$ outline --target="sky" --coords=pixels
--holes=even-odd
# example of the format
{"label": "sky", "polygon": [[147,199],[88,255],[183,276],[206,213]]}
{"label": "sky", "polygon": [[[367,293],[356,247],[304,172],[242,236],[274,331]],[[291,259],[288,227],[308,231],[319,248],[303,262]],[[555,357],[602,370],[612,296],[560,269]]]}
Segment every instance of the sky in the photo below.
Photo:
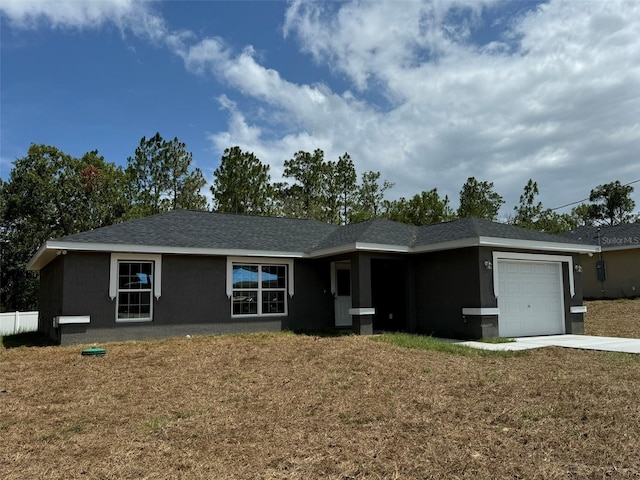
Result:
{"label": "sky", "polygon": [[492,183],[506,201],[499,218],[508,220],[529,178],[537,182],[545,209],[583,200],[595,186],[617,180],[633,184],[637,212],[640,206],[640,0],[497,1],[493,0],[283,1],[3,0],[0,4],[0,177],[7,180],[14,160],[25,155],[31,143],[53,145],[75,157],[96,149],[106,160],[124,166],[142,138],[159,133],[166,139],[179,138],[193,155],[194,162],[210,183],[225,148],[238,145],[270,165],[272,181],[282,180],[283,162],[299,151],[324,150],[327,161],[349,152],[359,174],[373,169],[395,185],[386,195],[390,200],[435,188],[457,208],[460,189],[469,176]]}

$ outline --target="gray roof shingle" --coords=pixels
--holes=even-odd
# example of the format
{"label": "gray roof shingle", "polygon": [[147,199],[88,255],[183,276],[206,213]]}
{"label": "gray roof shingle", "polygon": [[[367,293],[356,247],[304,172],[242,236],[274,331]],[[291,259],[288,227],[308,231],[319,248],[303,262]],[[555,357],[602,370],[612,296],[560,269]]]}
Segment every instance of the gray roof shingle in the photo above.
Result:
{"label": "gray roof shingle", "polygon": [[311,250],[320,239],[340,227],[313,220],[305,220],[269,217],[263,217],[180,210],[175,210],[167,213],[151,216],[63,237],[60,241],[75,242],[196,248],[210,248],[297,252]]}
{"label": "gray roof shingle", "polygon": [[317,244],[316,249],[324,249],[357,242],[381,244],[386,245],[397,245],[410,246],[414,243],[416,227],[402,223],[381,219],[375,219],[358,223],[341,226]]}
{"label": "gray roof shingle", "polygon": [[475,218],[469,218],[420,227],[382,219],[376,219],[344,226],[336,226],[313,220],[265,217],[180,210],[143,218],[63,237],[60,241],[92,243],[197,248],[234,249],[262,251],[307,252],[352,244],[356,242],[413,247],[463,239],[485,237],[564,243],[578,243],[575,238],[548,234]]}
{"label": "gray roof shingle", "polygon": [[470,238],[487,237],[534,241],[564,243],[574,243],[570,239],[560,236],[513,226],[476,218],[465,218],[457,220],[422,227],[418,227],[418,233],[415,245],[426,245],[449,241],[460,240]]}

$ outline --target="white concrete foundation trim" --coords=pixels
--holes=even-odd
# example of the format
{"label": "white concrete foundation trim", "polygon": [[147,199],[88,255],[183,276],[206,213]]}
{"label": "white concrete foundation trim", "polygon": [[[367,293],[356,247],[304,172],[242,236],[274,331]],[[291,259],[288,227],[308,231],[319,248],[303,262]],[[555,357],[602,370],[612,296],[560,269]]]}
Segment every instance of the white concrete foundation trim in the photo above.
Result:
{"label": "white concrete foundation trim", "polygon": [[58,325],[73,324],[90,324],[90,315],[85,315],[83,316],[60,316],[54,317],[54,327],[57,327]]}
{"label": "white concrete foundation trim", "polygon": [[462,308],[462,314],[465,315],[483,316],[498,315],[501,313],[499,308]]}
{"label": "white concrete foundation trim", "polygon": [[349,314],[352,315],[374,315],[375,313],[375,308],[350,308],[349,310]]}

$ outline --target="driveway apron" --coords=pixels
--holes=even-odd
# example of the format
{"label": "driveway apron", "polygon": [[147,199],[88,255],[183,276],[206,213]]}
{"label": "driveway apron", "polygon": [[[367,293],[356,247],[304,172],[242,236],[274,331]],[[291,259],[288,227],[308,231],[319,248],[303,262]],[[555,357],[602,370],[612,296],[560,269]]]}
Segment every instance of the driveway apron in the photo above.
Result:
{"label": "driveway apron", "polygon": [[557,335],[514,338],[515,342],[499,343],[488,343],[472,341],[459,341],[455,343],[475,348],[498,351],[510,351],[525,350],[552,346],[590,350],[594,350],[640,354],[640,339],[613,337],[606,337],[566,334],[568,335]]}

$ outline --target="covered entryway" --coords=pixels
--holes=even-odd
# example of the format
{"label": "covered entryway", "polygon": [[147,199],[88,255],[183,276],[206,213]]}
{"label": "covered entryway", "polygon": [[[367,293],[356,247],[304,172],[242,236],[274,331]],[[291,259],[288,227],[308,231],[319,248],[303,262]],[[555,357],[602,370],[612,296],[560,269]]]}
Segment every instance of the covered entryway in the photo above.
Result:
{"label": "covered entryway", "polygon": [[498,270],[499,288],[498,304],[499,310],[498,329],[500,337],[513,337],[560,334],[565,333],[564,310],[564,301],[561,262],[499,260],[497,266]]}
{"label": "covered entryway", "polygon": [[372,302],[375,312],[373,319],[373,330],[378,331],[407,331],[406,309],[407,295],[406,279],[407,275],[406,264],[403,260],[381,259],[371,259],[371,276]]}

